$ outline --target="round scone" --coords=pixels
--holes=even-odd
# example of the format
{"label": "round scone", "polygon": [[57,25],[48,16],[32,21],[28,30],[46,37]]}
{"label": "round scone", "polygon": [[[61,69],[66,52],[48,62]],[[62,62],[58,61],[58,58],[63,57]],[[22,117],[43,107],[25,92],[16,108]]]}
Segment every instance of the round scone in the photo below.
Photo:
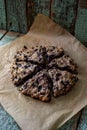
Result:
{"label": "round scone", "polygon": [[34,63],[36,63],[40,65],[44,65],[45,63],[46,49],[45,47],[41,46],[35,46],[37,47],[32,47],[30,55],[28,58],[28,61],[30,61]]}
{"label": "round scone", "polygon": [[76,75],[71,73],[67,71],[62,71],[56,68],[52,68],[54,69],[49,69],[48,72],[50,76],[53,83],[53,85],[52,92],[54,97],[56,97],[60,95],[67,94],[67,92],[69,92],[73,87],[77,81],[78,79]]}
{"label": "round scone", "polygon": [[28,57],[30,56],[30,52],[26,46],[23,47],[23,48],[17,51],[14,57],[14,61],[18,62],[23,61],[28,61]]}
{"label": "round scone", "polygon": [[53,59],[48,65],[49,68],[56,67],[60,69],[61,70],[65,70],[69,71],[73,73],[77,73],[77,66],[74,62],[73,59],[71,59],[68,55],[64,54],[62,57]]}
{"label": "round scone", "polygon": [[60,57],[64,54],[64,52],[63,48],[60,47],[51,46],[50,45],[47,49],[46,59],[48,64],[52,59]]}
{"label": "round scone", "polygon": [[39,72],[34,76],[26,82],[25,83],[20,89],[21,93],[26,94],[24,95],[28,95],[36,99],[38,99],[42,101],[46,102],[51,100],[51,91],[52,85],[50,81],[50,79],[48,75],[46,70],[43,70]]}
{"label": "round scone", "polygon": [[32,64],[29,62],[22,61],[18,62],[14,61],[11,67],[11,70],[12,80],[15,86],[16,85],[17,86],[22,84],[29,78],[34,74],[40,70],[42,68],[40,66],[33,64]]}
{"label": "round scone", "polygon": [[22,94],[30,96],[36,99],[38,99],[42,101],[47,102],[51,100],[51,96],[57,97],[58,96],[66,94],[73,88],[77,81],[78,80],[77,75],[77,66],[74,62],[74,61],[70,56],[66,55],[63,49],[64,48],[52,46],[47,47],[41,46],[32,47],[31,49],[28,49],[25,45],[21,50],[17,51],[16,55],[14,56],[14,60],[12,65],[11,68],[12,82],[13,80],[14,85],[19,86],[17,85],[22,85],[22,87],[20,87],[20,91]]}
{"label": "round scone", "polygon": [[14,58],[16,61],[25,61],[29,62],[27,61],[34,63],[41,64],[45,64],[45,61],[46,49],[45,47],[39,46],[33,47],[28,50],[26,46],[24,46],[21,50],[17,51],[17,52]]}

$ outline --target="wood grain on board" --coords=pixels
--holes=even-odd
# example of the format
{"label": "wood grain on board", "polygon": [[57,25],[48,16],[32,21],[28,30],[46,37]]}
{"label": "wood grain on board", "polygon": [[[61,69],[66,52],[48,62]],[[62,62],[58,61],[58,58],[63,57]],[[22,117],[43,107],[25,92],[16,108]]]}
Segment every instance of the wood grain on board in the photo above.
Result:
{"label": "wood grain on board", "polygon": [[85,8],[87,9],[87,0],[79,0],[79,3],[80,7]]}
{"label": "wood grain on board", "polygon": [[54,21],[58,23],[63,27],[65,28],[72,33],[74,33],[75,24],[77,11],[78,1],[79,0],[54,0],[56,1],[52,0],[51,7],[51,17]]}
{"label": "wood grain on board", "polygon": [[25,33],[27,31],[26,16],[26,1],[24,0],[20,1],[22,0],[5,0],[5,3],[6,7],[5,5],[6,9],[6,24],[7,28],[6,29],[10,31],[13,31]]}
{"label": "wood grain on board", "polygon": [[78,130],[87,130],[87,106],[83,109],[81,117],[79,121],[79,123],[77,129]]}
{"label": "wood grain on board", "polygon": [[19,126],[18,125],[14,120],[4,109],[0,104],[0,130],[21,130]]}
{"label": "wood grain on board", "polygon": [[51,15],[50,14],[50,0],[43,0],[45,1],[39,0],[27,0],[27,4],[25,5],[27,5],[26,9],[27,17],[28,29],[29,29],[33,22],[35,17],[38,13],[41,13],[47,16]]}
{"label": "wood grain on board", "polygon": [[[40,0],[0,0],[0,29],[6,29],[7,30],[18,32],[18,33],[15,33],[9,32],[4,36],[0,42],[0,45],[6,44],[14,40],[20,35],[19,33],[25,33],[28,31],[32,24],[36,15],[39,13],[41,13],[52,18],[55,22],[60,24],[61,26],[65,28],[70,32],[76,36],[76,38],[86,45],[87,45],[87,0],[42,0],[44,1]],[[81,114],[79,113],[70,120],[60,128],[57,130],[87,130],[87,107],[85,107]],[[12,128],[12,130],[19,130],[19,128],[16,123],[16,125],[15,126],[13,118],[10,117],[10,115],[6,114],[5,110],[1,107],[0,108],[0,125],[2,129],[3,130]],[[0,39],[6,31],[2,31],[2,30],[0,32]],[[3,123],[2,122],[3,120],[7,121]]]}
{"label": "wood grain on board", "polygon": [[45,1],[39,0],[13,0],[15,1],[9,0],[0,0],[0,29],[6,29],[9,31],[13,31],[22,33],[26,33],[30,28],[34,20],[35,16],[39,13],[41,13],[52,18],[55,22],[60,24],[61,26],[65,28],[70,32],[76,36],[81,42],[86,44],[87,45],[87,10],[86,8],[87,4],[87,0],[51,0],[43,0]]}
{"label": "wood grain on board", "polygon": [[4,0],[0,0],[0,29],[6,29],[6,13]]}
{"label": "wood grain on board", "polygon": [[[82,7],[83,6],[82,2],[83,3],[87,6],[87,0],[86,1],[84,0],[80,0],[78,6],[78,11],[76,19],[75,30],[75,34],[76,38],[82,42],[83,44],[87,46],[87,9]],[[82,5],[82,6],[81,7],[81,5]]]}

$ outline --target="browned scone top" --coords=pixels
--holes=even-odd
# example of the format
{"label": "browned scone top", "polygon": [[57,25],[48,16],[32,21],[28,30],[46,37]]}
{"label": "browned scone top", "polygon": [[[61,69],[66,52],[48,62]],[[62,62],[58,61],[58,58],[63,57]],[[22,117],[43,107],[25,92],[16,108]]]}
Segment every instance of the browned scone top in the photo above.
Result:
{"label": "browned scone top", "polygon": [[28,61],[39,64],[44,64],[45,60],[46,48],[41,46],[38,46],[30,48],[30,49],[29,51],[25,45],[23,48],[18,51],[17,52],[14,58],[16,61],[27,61],[28,63]]}
{"label": "browned scone top", "polygon": [[29,61],[28,63],[24,61],[21,61],[17,62],[13,62],[11,69],[12,79],[13,83],[17,86],[22,84],[29,78],[34,74],[41,69],[40,66],[33,64],[32,65]]}
{"label": "browned scone top", "polygon": [[68,56],[69,55],[64,54],[62,57],[53,59],[48,65],[49,68],[56,67],[62,70],[66,70],[72,72],[73,73],[77,73],[77,65],[75,64],[73,59]]}
{"label": "browned scone top", "polygon": [[52,87],[52,83],[51,85],[50,80],[46,70],[43,70],[39,72],[34,76],[26,82],[25,83],[20,89],[21,92],[26,95],[29,95],[34,98],[38,99],[42,101],[45,101],[46,102],[51,100],[51,92],[50,88]]}
{"label": "browned scone top", "polygon": [[74,74],[69,73],[71,72],[66,71],[62,71],[56,68],[52,68],[54,69],[49,69],[48,72],[50,76],[53,83],[52,92],[54,97],[56,97],[60,95],[66,94],[68,92],[72,89],[78,79],[76,75]]}
{"label": "browned scone top", "polygon": [[57,58],[63,55],[64,53],[64,52],[63,48],[60,47],[50,46],[47,48],[47,57],[46,57],[48,64],[52,59]]}
{"label": "browned scone top", "polygon": [[17,86],[22,85],[22,87],[20,87],[20,92],[25,95],[27,95],[40,100],[46,102],[50,101],[52,96],[56,97],[62,95],[66,94],[73,88],[76,83],[78,79],[77,74],[77,66],[73,59],[65,53],[63,48],[59,47],[51,46],[48,47],[40,46],[33,47],[29,49],[25,46],[20,50],[18,50],[14,57],[14,60],[12,64],[11,69],[12,80],[14,84],[15,85]]}

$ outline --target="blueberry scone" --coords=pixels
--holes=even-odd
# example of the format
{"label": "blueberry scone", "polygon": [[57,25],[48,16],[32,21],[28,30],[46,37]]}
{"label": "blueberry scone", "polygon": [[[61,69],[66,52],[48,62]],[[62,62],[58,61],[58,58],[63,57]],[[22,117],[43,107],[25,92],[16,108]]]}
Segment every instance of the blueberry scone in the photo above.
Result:
{"label": "blueberry scone", "polygon": [[30,52],[26,46],[23,47],[23,48],[17,51],[14,57],[14,60],[17,62],[24,61],[28,61],[28,57],[30,56]]}
{"label": "blueberry scone", "polygon": [[30,48],[30,49],[29,51],[25,45],[23,48],[18,51],[17,52],[14,58],[16,61],[25,61],[29,62],[27,61],[34,63],[40,64],[44,64],[45,62],[46,48],[41,46],[38,46]]}
{"label": "blueberry scone", "polygon": [[73,87],[77,81],[78,79],[76,75],[71,73],[67,71],[62,71],[58,69],[54,68],[55,69],[49,69],[48,72],[50,76],[53,83],[52,92],[54,97],[56,97],[60,95],[67,94],[67,92],[69,92]]}
{"label": "blueberry scone", "polygon": [[29,61],[28,63],[24,61],[19,61],[21,62],[13,62],[11,69],[12,80],[15,85],[17,86],[22,84],[29,78],[34,74],[39,71],[41,67],[37,65],[33,64],[32,65]]}
{"label": "blueberry scone", "polygon": [[38,99],[42,101],[46,102],[51,100],[51,89],[52,85],[50,81],[49,77],[46,71],[47,70],[43,70],[39,72],[34,76],[26,82],[25,83],[20,89],[21,93],[26,94],[24,95],[28,95],[36,99]]}
{"label": "blueberry scone", "polygon": [[41,46],[35,46],[37,47],[33,47],[31,51],[29,58],[28,56],[28,61],[32,61],[30,62],[35,63],[42,65],[46,64],[45,63],[46,49],[45,47]]}
{"label": "blueberry scone", "polygon": [[23,85],[19,88],[22,94],[30,96],[33,98],[38,99],[42,101],[46,102],[50,101],[52,96],[56,97],[62,95],[66,94],[73,88],[76,83],[78,79],[77,74],[77,66],[74,62],[74,60],[67,55],[65,53],[63,49],[64,48],[52,46],[47,47],[41,46],[36,46],[28,49],[25,45],[21,50],[17,51],[16,55],[14,56],[14,60],[12,66],[11,65],[11,70],[12,80],[15,86]]}
{"label": "blueberry scone", "polygon": [[62,70],[67,70],[73,73],[77,73],[77,67],[73,60],[73,58],[72,60],[69,56],[64,54],[62,57],[53,59],[48,65],[48,67],[52,68],[50,67],[56,67]]}
{"label": "blueberry scone", "polygon": [[47,54],[46,55],[48,56],[46,56],[48,64],[52,59],[57,58],[63,55],[64,53],[64,52],[63,48],[60,47],[50,46],[47,48]]}

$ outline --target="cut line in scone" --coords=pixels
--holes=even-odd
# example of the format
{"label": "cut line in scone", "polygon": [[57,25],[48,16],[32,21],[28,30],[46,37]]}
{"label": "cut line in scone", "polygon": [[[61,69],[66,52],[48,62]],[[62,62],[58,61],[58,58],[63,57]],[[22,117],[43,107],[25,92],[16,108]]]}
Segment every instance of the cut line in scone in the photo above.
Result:
{"label": "cut line in scone", "polygon": [[72,89],[73,89],[74,86],[78,79],[76,75],[64,70],[65,71],[62,71],[56,68],[52,68],[54,69],[49,69],[48,72],[53,83],[52,92],[53,96],[55,97],[66,94]]}
{"label": "cut line in scone", "polygon": [[32,47],[29,51],[28,49],[25,45],[23,48],[18,51],[17,52],[15,56],[14,57],[15,60],[18,61],[25,61],[33,63],[36,63],[40,65],[43,64],[41,65],[45,64],[45,60],[46,48],[41,46],[39,48],[38,46],[34,47]]}
{"label": "cut line in scone", "polygon": [[62,47],[48,46],[50,47],[39,46],[33,47],[29,49],[25,46],[22,49],[18,50],[14,57],[14,60],[12,64],[11,69],[12,80],[14,84],[14,85],[19,86],[17,85],[22,85],[21,89],[20,87],[20,92],[23,94],[27,95],[40,100],[46,102],[50,101],[52,96],[56,97],[62,95],[67,94],[75,85],[78,79],[77,74],[77,66],[73,59],[68,55],[67,56]]}
{"label": "cut line in scone", "polygon": [[22,61],[18,62],[14,61],[12,65],[11,70],[12,77],[11,77],[14,84],[15,85],[17,86],[22,84],[31,77],[32,77],[32,75],[39,71],[41,68],[39,65],[33,64],[32,64],[29,62]]}
{"label": "cut line in scone", "polygon": [[51,93],[52,83],[50,82],[50,78],[47,73],[47,70],[43,70],[39,72],[26,82],[24,84],[20,89],[21,93],[27,95],[28,95],[36,99],[38,99],[42,101],[45,101],[46,102],[51,100]]}
{"label": "cut line in scone", "polygon": [[77,73],[77,65],[73,62],[75,61],[68,56],[69,55],[64,54],[62,57],[56,58],[51,61],[48,65],[48,69],[49,68],[55,67],[60,69],[61,70],[66,70],[72,73],[78,74]]}

